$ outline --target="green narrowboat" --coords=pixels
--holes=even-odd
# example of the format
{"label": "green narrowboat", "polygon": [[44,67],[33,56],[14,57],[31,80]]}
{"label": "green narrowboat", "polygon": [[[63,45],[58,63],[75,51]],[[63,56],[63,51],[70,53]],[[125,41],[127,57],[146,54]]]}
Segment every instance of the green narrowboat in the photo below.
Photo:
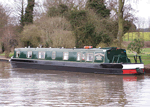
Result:
{"label": "green narrowboat", "polygon": [[[82,72],[91,73],[110,74],[144,74],[144,64],[143,64],[140,56],[134,56],[133,58],[135,59],[135,63],[131,63],[130,59],[127,57],[125,49],[119,49],[115,47],[101,48],[92,48],[92,46],[86,46],[83,48],[69,48],[71,49],[65,48],[38,48],[29,48],[31,47],[25,48],[15,48],[14,52],[14,56],[12,57],[10,61],[13,67],[37,69],[55,70],[64,71]],[[139,62],[137,61],[139,58]]]}

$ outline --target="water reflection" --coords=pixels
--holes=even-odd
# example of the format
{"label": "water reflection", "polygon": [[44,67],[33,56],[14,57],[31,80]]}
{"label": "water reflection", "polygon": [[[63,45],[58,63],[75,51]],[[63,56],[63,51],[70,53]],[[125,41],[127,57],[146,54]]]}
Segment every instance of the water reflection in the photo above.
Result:
{"label": "water reflection", "polygon": [[0,65],[0,78],[9,78],[10,76],[10,64],[5,62],[1,62]]}
{"label": "water reflection", "polygon": [[91,74],[85,73],[66,72],[58,71],[40,70],[11,68],[10,64],[5,62],[0,62],[0,106],[57,106],[66,106],[64,107],[73,106],[84,106],[82,107],[89,106],[116,106],[114,107],[121,106],[135,106],[133,107],[140,106],[148,106],[150,90],[149,91],[150,81],[150,76],[146,75],[147,76],[132,76],[110,75],[105,75],[97,74],[89,73]]}

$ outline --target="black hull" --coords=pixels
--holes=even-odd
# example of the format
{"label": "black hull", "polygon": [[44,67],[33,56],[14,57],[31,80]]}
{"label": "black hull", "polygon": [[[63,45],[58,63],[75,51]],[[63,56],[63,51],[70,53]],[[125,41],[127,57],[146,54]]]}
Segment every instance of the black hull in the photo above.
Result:
{"label": "black hull", "polygon": [[11,64],[13,68],[23,68],[36,69],[51,70],[66,71],[78,72],[91,73],[107,74],[123,74],[123,72],[121,68],[103,68],[99,65],[101,64],[80,63],[67,62],[55,61],[45,61],[39,60],[41,61],[37,60],[23,60],[15,59],[11,59]]}
{"label": "black hull", "polygon": [[11,59],[11,64],[13,68],[17,68],[34,69],[50,70],[65,71],[79,72],[90,73],[107,74],[124,75],[123,72],[122,67],[120,65],[116,64],[113,67],[112,64],[105,64],[107,65],[105,68],[104,64],[91,63],[87,63],[83,62],[85,63],[74,62],[58,61],[39,60],[35,60],[19,59]]}

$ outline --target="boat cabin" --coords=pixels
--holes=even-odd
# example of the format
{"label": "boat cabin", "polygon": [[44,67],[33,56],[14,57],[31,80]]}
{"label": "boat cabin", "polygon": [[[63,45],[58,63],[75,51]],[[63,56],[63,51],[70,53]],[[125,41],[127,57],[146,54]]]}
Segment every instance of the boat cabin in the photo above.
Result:
{"label": "boat cabin", "polygon": [[125,49],[119,49],[115,47],[105,48],[94,48],[86,46],[87,47],[81,48],[74,48],[70,49],[64,48],[16,48],[14,52],[14,58],[24,59],[35,60],[46,60],[63,61],[69,61],[80,62],[97,63],[132,63],[129,61],[131,60],[127,58],[126,51]]}

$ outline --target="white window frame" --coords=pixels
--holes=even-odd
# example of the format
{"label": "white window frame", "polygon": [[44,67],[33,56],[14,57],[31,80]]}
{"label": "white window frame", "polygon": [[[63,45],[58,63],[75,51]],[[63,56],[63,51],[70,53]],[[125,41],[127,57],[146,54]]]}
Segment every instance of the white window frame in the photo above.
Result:
{"label": "white window frame", "polygon": [[77,61],[80,61],[81,59],[81,53],[79,51],[77,54]]}
{"label": "white window frame", "polygon": [[68,60],[69,58],[69,52],[63,52],[63,60]]}
{"label": "white window frame", "polygon": [[[19,58],[20,54],[20,51],[16,51],[16,58]],[[18,57],[18,55],[19,55],[19,56]]]}
{"label": "white window frame", "polygon": [[54,60],[56,57],[56,52],[54,51],[52,51],[52,59]]}
{"label": "white window frame", "polygon": [[[45,59],[45,51],[39,51],[38,54],[38,58],[40,59]],[[44,57],[42,58],[42,54],[44,54]]]}
{"label": "white window frame", "polygon": [[82,53],[82,60],[85,61],[86,57],[85,53]]}
{"label": "white window frame", "polygon": [[[32,58],[32,51],[28,51],[27,54],[27,58]],[[31,53],[31,57],[30,55]]]}
{"label": "white window frame", "polygon": [[[87,53],[86,56],[86,61],[90,61],[89,62],[93,61],[94,57],[93,58],[93,53]],[[91,58],[90,59],[90,57],[91,57]]]}

